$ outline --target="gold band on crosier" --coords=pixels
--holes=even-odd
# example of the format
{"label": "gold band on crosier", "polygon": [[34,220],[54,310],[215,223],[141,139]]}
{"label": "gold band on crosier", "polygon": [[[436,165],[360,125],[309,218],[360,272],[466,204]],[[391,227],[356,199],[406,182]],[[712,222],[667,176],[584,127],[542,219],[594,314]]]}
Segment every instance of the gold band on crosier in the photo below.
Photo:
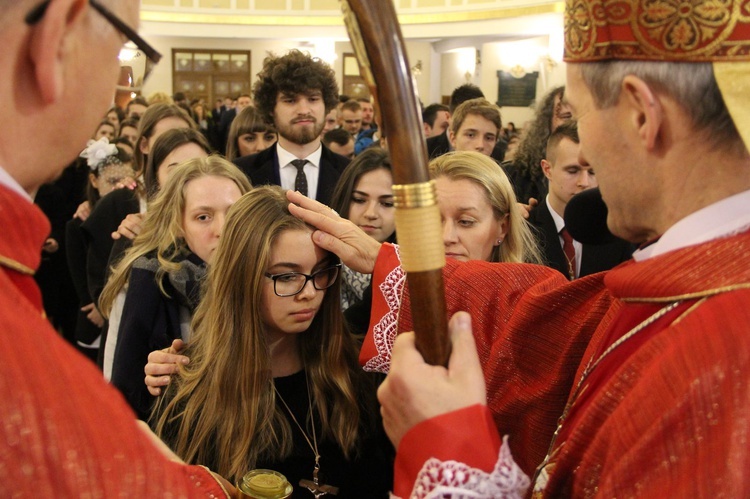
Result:
{"label": "gold band on crosier", "polygon": [[423,183],[393,186],[394,197],[396,230],[400,244],[399,249],[402,266],[407,272],[420,272],[440,269],[445,266],[445,255],[442,240],[442,228],[436,196],[434,180]]}
{"label": "gold band on crosier", "polygon": [[428,182],[404,185],[393,185],[394,204],[396,209],[403,208],[417,208],[437,205],[435,183],[433,179]]}

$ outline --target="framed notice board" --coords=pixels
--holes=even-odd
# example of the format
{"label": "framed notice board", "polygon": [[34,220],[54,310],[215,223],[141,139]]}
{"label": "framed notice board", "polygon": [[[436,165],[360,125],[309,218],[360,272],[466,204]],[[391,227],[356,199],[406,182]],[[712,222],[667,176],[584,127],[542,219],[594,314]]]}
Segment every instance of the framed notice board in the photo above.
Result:
{"label": "framed notice board", "polygon": [[528,73],[518,79],[509,72],[501,71],[497,71],[497,75],[499,80],[497,105],[501,107],[507,106],[514,107],[528,107],[533,103],[536,97],[536,92],[538,72]]}

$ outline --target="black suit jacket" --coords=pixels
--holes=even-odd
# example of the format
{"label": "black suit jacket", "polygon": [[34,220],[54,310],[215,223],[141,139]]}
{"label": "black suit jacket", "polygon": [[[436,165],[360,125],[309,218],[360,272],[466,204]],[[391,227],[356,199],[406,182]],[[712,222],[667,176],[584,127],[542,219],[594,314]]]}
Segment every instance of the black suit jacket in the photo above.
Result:
{"label": "black suit jacket", "polygon": [[[276,144],[259,153],[238,158],[233,161],[248,177],[253,186],[266,185],[281,185],[280,174],[280,168]],[[309,196],[324,204],[328,205],[335,186],[341,174],[351,160],[333,152],[323,144],[319,170],[317,193],[313,196],[311,192]]]}
{"label": "black suit jacket", "polygon": [[447,130],[443,133],[426,139],[428,157],[431,159],[438,157],[450,151],[451,149],[448,137],[448,132]]}
{"label": "black suit jacket", "polygon": [[[451,146],[448,137],[448,129],[443,133],[426,139],[427,149],[429,159],[433,159],[451,151]],[[507,148],[507,144],[504,140],[500,139],[496,144],[491,155],[492,158],[499,162],[503,161]]]}
{"label": "black suit jacket", "polygon": [[218,143],[219,147],[218,149],[222,154],[226,154],[226,146],[228,138],[229,130],[234,119],[236,118],[237,114],[236,108],[232,108],[221,113],[217,129]]}
{"label": "black suit jacket", "polygon": [[[559,235],[553,218],[544,199],[542,199],[536,207],[530,212],[529,222],[535,227],[543,255],[547,265],[560,271],[563,275],[568,276],[568,263],[559,240]],[[612,243],[601,245],[592,245],[584,244],[581,266],[580,277],[610,269],[621,263],[630,259],[634,249],[633,245],[622,239]]]}

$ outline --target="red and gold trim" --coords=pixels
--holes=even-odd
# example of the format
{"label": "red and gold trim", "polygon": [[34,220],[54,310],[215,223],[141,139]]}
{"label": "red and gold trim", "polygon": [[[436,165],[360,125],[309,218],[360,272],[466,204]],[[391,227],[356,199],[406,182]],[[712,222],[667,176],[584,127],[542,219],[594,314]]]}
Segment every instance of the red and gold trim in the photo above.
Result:
{"label": "red and gold trim", "polygon": [[565,17],[565,62],[585,62],[615,59],[620,60],[677,61],[692,62],[737,61],[750,61],[750,0],[566,0]]}

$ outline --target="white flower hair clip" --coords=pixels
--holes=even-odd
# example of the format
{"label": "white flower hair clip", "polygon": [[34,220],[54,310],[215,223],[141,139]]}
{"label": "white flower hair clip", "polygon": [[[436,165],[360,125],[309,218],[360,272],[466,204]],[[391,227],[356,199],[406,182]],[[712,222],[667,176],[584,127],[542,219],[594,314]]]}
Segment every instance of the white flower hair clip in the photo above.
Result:
{"label": "white flower hair clip", "polygon": [[120,163],[119,159],[115,156],[118,154],[118,149],[116,145],[110,144],[107,137],[103,137],[98,140],[90,140],[87,142],[87,146],[79,156],[87,159],[87,163],[91,170],[95,170],[107,164]]}

